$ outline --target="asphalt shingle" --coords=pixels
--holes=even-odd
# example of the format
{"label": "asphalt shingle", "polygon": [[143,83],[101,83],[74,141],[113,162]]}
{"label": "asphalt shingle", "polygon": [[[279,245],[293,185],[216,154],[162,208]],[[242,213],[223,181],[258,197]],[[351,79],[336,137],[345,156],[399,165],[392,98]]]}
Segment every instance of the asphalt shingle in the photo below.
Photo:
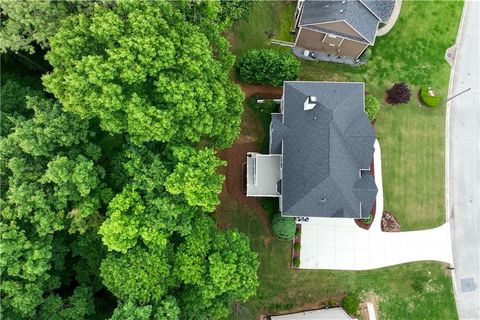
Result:
{"label": "asphalt shingle", "polygon": [[[271,153],[280,154],[283,140],[282,214],[288,216],[331,217],[362,218],[368,217],[377,191],[373,177],[369,171],[360,171],[360,169],[368,169],[373,157],[375,133],[364,111],[364,83],[346,83],[289,81],[284,83],[284,105],[283,124],[281,115],[272,114]],[[310,96],[315,96],[317,100],[316,106],[310,110],[304,110],[304,102]]]}

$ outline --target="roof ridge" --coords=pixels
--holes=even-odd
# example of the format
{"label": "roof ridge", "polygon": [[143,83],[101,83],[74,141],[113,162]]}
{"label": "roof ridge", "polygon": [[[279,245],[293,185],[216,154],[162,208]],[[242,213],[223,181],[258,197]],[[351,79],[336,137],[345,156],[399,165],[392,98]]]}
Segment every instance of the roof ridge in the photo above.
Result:
{"label": "roof ridge", "polygon": [[380,21],[382,21],[382,19],[367,5],[361,0],[357,0],[372,14]]}

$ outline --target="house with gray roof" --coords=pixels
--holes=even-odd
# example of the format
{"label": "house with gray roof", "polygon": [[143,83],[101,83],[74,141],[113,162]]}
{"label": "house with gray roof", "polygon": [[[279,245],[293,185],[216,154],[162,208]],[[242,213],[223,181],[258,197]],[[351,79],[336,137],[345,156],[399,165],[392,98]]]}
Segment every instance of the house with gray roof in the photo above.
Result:
{"label": "house with gray roof", "polygon": [[376,135],[364,109],[364,83],[286,81],[284,84],[279,113],[273,113],[270,128],[269,154],[247,153],[246,188],[247,196],[260,197],[278,197],[280,210],[283,216],[308,217],[368,218],[377,194],[377,188],[370,169],[372,164]]}
{"label": "house with gray roof", "polygon": [[299,0],[295,15],[295,30],[296,38],[294,46],[300,48],[338,56],[343,56],[357,59],[369,46],[374,45],[377,31],[380,24],[387,23],[393,11],[395,0]]}

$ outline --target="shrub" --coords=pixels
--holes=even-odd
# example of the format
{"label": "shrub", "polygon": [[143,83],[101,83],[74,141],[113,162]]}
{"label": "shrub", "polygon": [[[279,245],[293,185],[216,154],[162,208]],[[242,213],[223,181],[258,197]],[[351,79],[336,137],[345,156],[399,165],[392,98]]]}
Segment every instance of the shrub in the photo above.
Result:
{"label": "shrub", "polygon": [[371,213],[368,218],[367,216],[367,218],[362,220],[363,222],[363,223],[367,224],[371,224],[373,220],[373,217]]}
{"label": "shrub", "polygon": [[361,55],[359,58],[360,61],[364,63],[368,61],[371,56],[372,52],[371,48],[367,48]]}
{"label": "shrub", "polygon": [[372,95],[368,95],[366,96],[365,97],[365,112],[366,112],[369,119],[371,121],[375,120],[380,107],[378,100],[373,96]]}
{"label": "shrub", "polygon": [[284,52],[271,49],[263,49],[259,50],[250,50],[237,61],[236,68],[239,79],[247,83],[266,84],[268,85],[281,86],[285,80],[295,80],[298,75],[300,67],[300,63],[294,56],[287,52]]}
{"label": "shrub", "polygon": [[301,230],[299,227],[296,231],[295,235],[298,237],[302,236],[301,235]]}
{"label": "shrub", "polygon": [[358,313],[359,306],[360,302],[358,296],[355,294],[350,293],[342,299],[342,306],[343,308],[348,314],[355,315]]}
{"label": "shrub", "polygon": [[424,87],[420,89],[420,99],[423,104],[429,107],[437,107],[441,102],[442,98],[439,96],[431,96],[427,93],[429,93],[429,89]]}
{"label": "shrub", "polygon": [[337,303],[334,299],[330,299],[327,303],[328,306],[330,307],[334,307],[338,304]]}
{"label": "shrub", "polygon": [[272,231],[274,235],[277,239],[284,240],[289,240],[293,239],[296,229],[296,225],[293,217],[283,217],[278,213],[273,216],[271,224]]}
{"label": "shrub", "polygon": [[403,83],[395,83],[392,88],[386,91],[387,97],[386,96],[386,101],[390,104],[395,104],[408,103],[410,99],[411,95],[410,89],[409,89],[407,84]]}
{"label": "shrub", "polygon": [[413,290],[419,293],[421,293],[425,290],[428,280],[425,276],[421,275],[416,275],[411,281],[411,286]]}
{"label": "shrub", "polygon": [[301,248],[301,244],[298,242],[294,244],[294,250],[298,252],[299,252]]}
{"label": "shrub", "polygon": [[294,257],[293,262],[293,266],[298,268],[300,265],[300,258],[298,257]]}

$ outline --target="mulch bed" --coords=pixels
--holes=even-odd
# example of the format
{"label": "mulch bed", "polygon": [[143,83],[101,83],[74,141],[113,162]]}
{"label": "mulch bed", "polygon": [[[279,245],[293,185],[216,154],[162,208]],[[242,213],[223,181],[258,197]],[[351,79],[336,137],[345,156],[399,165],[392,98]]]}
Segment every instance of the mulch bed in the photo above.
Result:
{"label": "mulch bed", "polygon": [[387,211],[383,211],[383,213],[381,223],[381,230],[384,232],[399,232],[401,231],[400,224],[393,214],[392,213]]}

